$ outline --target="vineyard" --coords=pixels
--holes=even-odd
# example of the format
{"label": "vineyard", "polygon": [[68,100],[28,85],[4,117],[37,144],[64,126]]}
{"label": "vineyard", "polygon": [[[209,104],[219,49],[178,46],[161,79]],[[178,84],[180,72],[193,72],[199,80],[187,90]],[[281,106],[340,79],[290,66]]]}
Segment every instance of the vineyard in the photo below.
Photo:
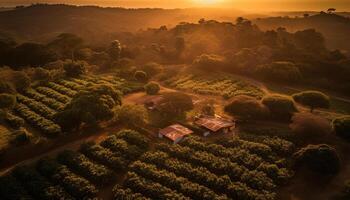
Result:
{"label": "vineyard", "polygon": [[[66,150],[61,152],[54,158],[44,158],[31,165],[20,166],[0,178],[0,199],[84,199],[98,197],[99,191],[108,186],[114,185],[112,193],[114,199],[193,199],[198,200],[231,199],[267,200],[276,199],[276,191],[277,187],[286,183],[292,175],[285,158],[292,152],[293,144],[285,140],[274,138],[266,138],[260,142],[254,142],[235,138],[223,142],[211,143],[204,141],[199,137],[193,136],[188,138],[178,145],[171,145],[164,143],[157,144],[154,150],[150,150],[150,141],[140,133],[130,130],[123,130],[108,137],[98,144],[90,142],[81,145],[79,151]],[[117,181],[120,176],[125,177],[122,182]]]}
{"label": "vineyard", "polygon": [[205,75],[186,75],[176,76],[164,82],[171,87],[180,90],[188,91],[200,94],[209,95],[215,95],[222,96],[227,99],[238,95],[247,95],[255,97],[260,99],[265,93],[258,87],[252,84],[245,81],[235,79],[229,75],[223,74],[220,75],[216,74],[211,76]]}
{"label": "vineyard", "polygon": [[53,121],[53,117],[57,112],[62,110],[66,104],[70,102],[73,97],[81,90],[89,86],[101,84],[108,84],[125,94],[139,90],[143,87],[138,83],[133,83],[117,77],[108,76],[102,77],[95,77],[85,76],[80,79],[70,79],[66,80],[62,79],[55,82],[51,82],[35,87],[29,89],[20,94],[17,94],[17,101],[18,103],[14,109],[6,117],[6,121],[11,128],[17,129],[24,126],[25,122],[30,126],[35,128],[47,137],[55,137],[61,133],[61,128]]}

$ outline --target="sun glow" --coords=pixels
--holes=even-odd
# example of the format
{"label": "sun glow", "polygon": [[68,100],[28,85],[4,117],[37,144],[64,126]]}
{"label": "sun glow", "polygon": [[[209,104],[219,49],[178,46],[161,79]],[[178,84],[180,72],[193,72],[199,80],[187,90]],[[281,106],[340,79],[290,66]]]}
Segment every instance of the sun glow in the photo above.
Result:
{"label": "sun glow", "polygon": [[194,0],[195,3],[201,5],[213,5],[217,4],[221,2],[221,0]]}

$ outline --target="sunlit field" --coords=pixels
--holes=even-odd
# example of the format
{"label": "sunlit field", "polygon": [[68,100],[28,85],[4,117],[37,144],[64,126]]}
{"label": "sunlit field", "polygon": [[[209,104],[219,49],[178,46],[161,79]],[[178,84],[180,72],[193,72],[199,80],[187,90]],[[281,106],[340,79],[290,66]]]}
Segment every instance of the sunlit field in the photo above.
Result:
{"label": "sunlit field", "polygon": [[316,2],[312,1],[203,0],[105,1],[82,0],[70,1],[29,2],[25,0],[0,3],[0,36],[0,200],[74,200],[87,199],[116,200],[295,200],[350,200],[350,45],[350,14],[347,2],[341,0]]}

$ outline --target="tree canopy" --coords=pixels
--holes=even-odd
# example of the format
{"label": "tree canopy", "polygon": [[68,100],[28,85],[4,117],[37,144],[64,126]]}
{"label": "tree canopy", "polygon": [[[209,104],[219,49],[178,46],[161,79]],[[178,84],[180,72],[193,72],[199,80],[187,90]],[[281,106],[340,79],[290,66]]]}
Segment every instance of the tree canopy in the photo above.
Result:
{"label": "tree canopy", "polygon": [[330,100],[328,96],[321,92],[317,91],[305,91],[303,92],[297,93],[292,95],[293,99],[297,102],[306,106],[310,107],[311,112],[316,108],[329,108],[330,106]]}
{"label": "tree canopy", "polygon": [[58,113],[54,117],[57,123],[61,126],[64,131],[70,131],[74,129],[79,128],[82,123],[89,125],[97,125],[98,121],[103,121],[111,119],[114,115],[113,108],[117,105],[121,105],[121,97],[120,92],[115,90],[111,87],[107,85],[99,85],[90,87],[74,96],[70,103],[65,106],[64,110]]}

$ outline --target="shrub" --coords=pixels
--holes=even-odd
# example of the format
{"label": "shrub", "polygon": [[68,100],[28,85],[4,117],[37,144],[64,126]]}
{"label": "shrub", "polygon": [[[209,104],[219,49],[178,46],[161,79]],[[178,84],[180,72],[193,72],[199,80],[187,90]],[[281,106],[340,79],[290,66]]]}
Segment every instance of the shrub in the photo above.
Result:
{"label": "shrub", "polygon": [[50,72],[49,70],[39,67],[38,68],[34,68],[34,71],[32,76],[32,80],[43,81],[49,81],[51,77]]}
{"label": "shrub", "polygon": [[274,63],[259,66],[257,70],[257,75],[262,75],[265,79],[273,81],[284,82],[295,82],[301,79],[302,76],[300,71],[294,63],[290,62],[285,62],[279,61],[281,62],[272,62]]}
{"label": "shrub", "polygon": [[343,117],[337,118],[332,121],[332,125],[334,130],[336,134],[336,135],[349,141],[350,141],[350,116],[345,116],[347,117]]}
{"label": "shrub", "polygon": [[21,71],[13,73],[13,82],[15,87],[17,91],[23,91],[30,87],[31,82],[29,76],[25,73]]}
{"label": "shrub", "polygon": [[213,54],[203,54],[199,56],[194,60],[192,65],[197,68],[210,71],[217,70],[215,69],[222,68],[225,64],[225,60],[223,57]]}
{"label": "shrub", "polygon": [[290,119],[294,112],[297,112],[297,109],[292,99],[286,96],[276,95],[267,95],[262,99],[262,103],[269,109],[273,117],[279,119],[277,118],[286,119]]}
{"label": "shrub", "polygon": [[265,105],[264,105],[253,97],[248,96],[244,95],[239,95],[234,98],[230,103],[225,106],[224,110],[232,115],[236,115],[244,119],[261,119],[267,116],[268,116],[268,112],[269,112]]}
{"label": "shrub", "polygon": [[315,91],[305,91],[303,92],[302,92],[295,94],[292,96],[295,101],[306,106],[310,107],[311,112],[316,108],[329,108],[330,106],[330,102],[329,97],[321,92]]}
{"label": "shrub", "polygon": [[302,141],[307,140],[313,140],[322,138],[329,135],[331,133],[332,129],[330,124],[328,120],[319,116],[314,115],[310,113],[296,113],[292,118],[292,122],[290,125],[290,127],[293,133],[297,135],[297,137],[303,139]]}
{"label": "shrub", "polygon": [[7,82],[5,81],[0,80],[0,93],[13,93],[14,91],[13,87]]}
{"label": "shrub", "polygon": [[293,155],[293,156],[295,160],[295,167],[299,168],[297,167],[305,166],[311,170],[315,171],[315,172],[327,175],[332,174],[337,174],[340,169],[340,159],[335,149],[332,147],[325,144],[320,144],[318,145],[309,145],[301,149]]}
{"label": "shrub", "polygon": [[66,75],[69,77],[77,77],[85,73],[86,71],[86,63],[82,61],[69,61],[69,60],[65,62],[63,67]]}
{"label": "shrub", "polygon": [[158,83],[154,82],[151,82],[147,84],[144,87],[144,88],[147,94],[151,95],[155,95],[158,94],[158,93],[160,89],[160,87]]}
{"label": "shrub", "polygon": [[115,110],[115,115],[116,121],[125,125],[138,126],[145,124],[145,120],[147,117],[147,112],[143,105],[122,105]]}
{"label": "shrub", "polygon": [[148,78],[147,74],[143,71],[139,71],[141,70],[137,71],[134,73],[134,78],[138,81],[142,82],[146,82],[148,79]]}

